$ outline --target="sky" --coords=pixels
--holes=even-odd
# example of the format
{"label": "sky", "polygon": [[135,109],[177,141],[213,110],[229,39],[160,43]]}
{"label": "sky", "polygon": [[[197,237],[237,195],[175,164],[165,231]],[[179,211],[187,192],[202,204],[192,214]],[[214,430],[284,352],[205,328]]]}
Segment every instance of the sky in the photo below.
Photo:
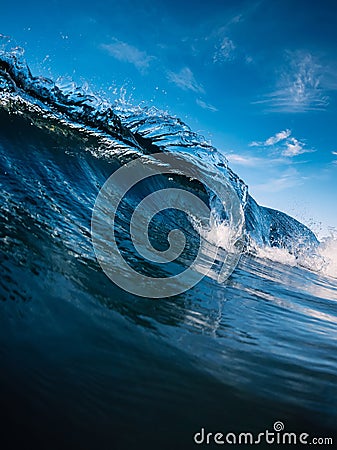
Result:
{"label": "sky", "polygon": [[66,83],[72,80],[79,84],[87,83],[93,91],[112,99],[122,97],[134,105],[152,105],[182,119],[196,132],[200,133],[228,158],[231,168],[248,184],[250,194],[262,205],[282,210],[308,225],[321,237],[337,226],[337,1],[267,0],[253,1],[231,0],[185,1],[169,0],[118,0],[75,0],[19,1],[6,2],[1,6],[0,33],[25,50],[25,57],[34,75],[48,76]]}

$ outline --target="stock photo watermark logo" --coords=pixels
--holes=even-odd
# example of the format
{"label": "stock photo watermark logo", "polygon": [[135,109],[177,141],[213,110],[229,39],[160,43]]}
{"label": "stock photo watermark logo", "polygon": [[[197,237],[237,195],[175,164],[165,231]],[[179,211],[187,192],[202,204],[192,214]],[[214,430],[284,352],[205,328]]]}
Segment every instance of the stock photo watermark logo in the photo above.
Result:
{"label": "stock photo watermark logo", "polygon": [[308,433],[304,432],[298,433],[285,431],[285,427],[284,423],[280,421],[276,421],[273,425],[273,429],[269,430],[267,429],[260,433],[244,432],[239,433],[229,432],[225,433],[219,432],[208,432],[203,428],[194,435],[194,443],[199,445],[203,444],[232,445],[255,445],[264,444],[271,445],[275,444],[282,445],[333,445],[333,437],[311,437]]}
{"label": "stock photo watermark logo", "polygon": [[[93,245],[97,259],[104,273],[118,286],[129,293],[148,298],[161,298],[174,296],[185,292],[193,287],[207,275],[221,284],[229,277],[237,265],[241,255],[244,241],[244,215],[241,202],[236,192],[222,171],[213,165],[210,171],[209,164],[189,154],[170,154],[159,153],[140,157],[125,164],[113,173],[104,184],[98,194],[92,214],[91,231]],[[209,224],[214,212],[197,194],[185,187],[167,187],[156,189],[141,199],[132,212],[131,218],[123,227],[128,227],[128,242],[120,238],[120,227],[119,214],[126,196],[141,183],[150,182],[153,177],[163,175],[168,179],[175,176],[184,177],[186,187],[193,181],[199,182],[212,198],[216,198],[225,212],[227,228],[230,232],[230,248],[225,251],[220,244],[210,243],[207,237],[200,235],[200,244],[194,260],[185,262],[184,270],[174,275],[165,277],[150,273],[145,273],[136,269],[125,255],[125,248],[133,251],[147,263],[152,263],[164,268],[166,264],[176,261],[184,250],[187,243],[185,233],[178,227],[169,231],[167,238],[168,249],[161,251],[154,247],[148,236],[152,221],[157,214],[170,210],[176,210],[185,214],[192,223],[201,218]],[[217,270],[213,272],[216,264]]]}

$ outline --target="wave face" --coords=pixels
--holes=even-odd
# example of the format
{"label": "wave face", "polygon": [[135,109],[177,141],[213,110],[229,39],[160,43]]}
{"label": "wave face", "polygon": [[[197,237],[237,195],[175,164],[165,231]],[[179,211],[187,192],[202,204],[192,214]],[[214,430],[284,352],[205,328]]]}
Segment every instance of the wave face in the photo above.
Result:
{"label": "wave face", "polygon": [[[0,53],[1,246],[2,276],[0,283],[1,309],[0,320],[1,396],[8,413],[4,423],[8,430],[21,426],[21,435],[5,434],[13,445],[28,442],[35,448],[95,448],[111,448],[111,442],[119,448],[195,448],[191,437],[202,427],[227,432],[239,430],[262,432],[277,420],[284,421],[287,429],[330,434],[335,432],[337,387],[336,240],[333,236],[321,243],[307,227],[282,212],[260,206],[249,194],[246,184],[231,170],[225,157],[180,120],[154,109],[111,104],[88,90],[71,85],[58,85],[48,79],[33,76],[18,50]],[[98,264],[91,240],[91,217],[98,193],[108,178],[122,166],[140,156],[147,162],[157,153],[175,155],[187,162],[191,158],[208,174],[216,173],[235,192],[244,216],[243,253],[236,269],[225,283],[218,283],[212,275],[221,261],[216,260],[211,272],[190,290],[169,299],[141,299],[120,289],[107,278]],[[156,250],[166,250],[170,229],[175,228],[185,233],[189,240],[177,263],[170,266],[169,273],[175,273],[194,256],[200,239],[208,242],[207,257],[219,247],[225,250],[236,244],[238,237],[218,199],[197,177],[189,179],[178,174],[171,177],[154,177],[134,188],[117,212],[119,243],[127,259],[137,270],[161,276],[161,266],[146,266],[129,242],[128,224],[136,204],[147,195],[166,187],[183,188],[199,198],[211,208],[213,220],[205,226],[197,216],[193,222],[170,208],[156,217],[149,237]]]}

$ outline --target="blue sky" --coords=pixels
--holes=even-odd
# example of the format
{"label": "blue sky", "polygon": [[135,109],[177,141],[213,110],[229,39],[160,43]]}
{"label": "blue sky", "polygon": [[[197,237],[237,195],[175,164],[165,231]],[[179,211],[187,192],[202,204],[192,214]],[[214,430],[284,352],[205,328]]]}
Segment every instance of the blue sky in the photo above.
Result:
{"label": "blue sky", "polygon": [[27,60],[34,74],[75,80],[78,84],[87,82],[92,89],[112,98],[123,94],[134,104],[153,105],[181,118],[195,131],[200,132],[228,157],[231,166],[248,185],[251,193],[259,203],[282,210],[310,225],[321,234],[327,234],[329,227],[337,227],[337,138],[337,5],[335,1],[308,2],[299,0],[267,1],[166,1],[51,0],[7,3],[1,6],[0,33],[12,37],[16,44],[24,48]]}

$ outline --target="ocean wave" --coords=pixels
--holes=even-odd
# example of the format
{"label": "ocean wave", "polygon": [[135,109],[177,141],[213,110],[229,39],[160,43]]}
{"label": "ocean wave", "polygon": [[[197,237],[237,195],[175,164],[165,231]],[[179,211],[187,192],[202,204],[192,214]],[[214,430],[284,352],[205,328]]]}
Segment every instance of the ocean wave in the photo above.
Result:
{"label": "ocean wave", "polygon": [[[189,448],[190,438],[206,419],[213,428],[216,420],[234,430],[240,422],[261,432],[276,419],[286,418],[287,429],[311,430],[313,421],[320,430],[336,430],[336,304],[337,296],[336,273],[336,235],[319,243],[310,229],[281,212],[259,206],[249,194],[246,184],[232,171],[223,155],[176,117],[155,109],[110,102],[92,93],[89,88],[63,80],[55,82],[31,75],[20,50],[0,53],[0,155],[1,183],[0,242],[1,258],[0,299],[1,397],[9,418],[11,443],[14,430],[25,425],[20,436],[30,446],[63,448],[68,443],[79,448],[110,448],[113,441],[117,448],[161,448],[168,429],[174,432],[167,448],[175,448],[184,431],[188,441],[181,448]],[[126,290],[106,276],[97,257],[94,238],[105,252],[111,234],[111,203],[128,182],[127,175],[112,186],[107,206],[97,203],[105,183],[121,169],[141,161],[147,170],[167,169],[163,155],[181,168],[191,166],[195,173],[155,173],[133,186],[113,211],[117,246],[127,263],[140,274],[155,279],[179,275],[203,248],[194,269],[202,279],[191,288],[168,298],[160,285],[156,301],[128,269],[119,264],[116,253],[106,252],[113,274],[126,283]],[[182,190],[200,200],[200,213],[184,214],[192,202],[178,198],[182,209],[166,208],[168,191]],[[135,438],[124,447],[116,440],[116,430],[126,430],[122,437]],[[161,438],[153,447],[149,445],[154,423]],[[92,232],[94,219],[107,216],[96,234]],[[228,193],[234,200],[234,215],[221,194]],[[226,261],[232,255],[236,270],[227,270]],[[207,185],[215,182],[219,195]],[[61,431],[55,435],[55,422]],[[161,190],[162,197],[151,196]]]}
{"label": "ocean wave", "polygon": [[[136,155],[149,155],[159,152],[182,155],[188,159],[188,155],[208,166],[208,170],[220,171],[224,180],[228,181],[240,199],[245,217],[247,251],[261,255],[277,258],[288,264],[303,261],[303,254],[312,255],[318,244],[317,238],[309,228],[282,212],[260,206],[249,194],[247,185],[231,170],[225,157],[201,136],[191,131],[189,127],[179,119],[156,109],[137,106],[134,107],[120,103],[113,104],[91,92],[87,86],[79,87],[72,83],[55,83],[49,79],[33,76],[23,57],[22,51],[14,50],[10,51],[2,50],[0,54],[0,106],[9,112],[25,118],[39,127],[66,136],[71,135],[82,141],[84,148],[99,158],[116,158],[121,164]],[[228,230],[225,223],[221,223],[221,206],[218,198],[208,191],[208,202],[215,218],[210,230],[203,232],[207,238],[228,247]],[[207,191],[207,187],[202,188]]]}

